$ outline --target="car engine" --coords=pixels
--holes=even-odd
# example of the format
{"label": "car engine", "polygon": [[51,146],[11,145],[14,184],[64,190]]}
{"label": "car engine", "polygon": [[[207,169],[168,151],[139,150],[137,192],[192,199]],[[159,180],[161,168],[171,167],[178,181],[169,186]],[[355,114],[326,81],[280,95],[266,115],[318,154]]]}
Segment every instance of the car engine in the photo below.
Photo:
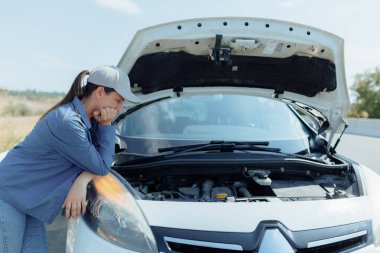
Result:
{"label": "car engine", "polygon": [[301,173],[298,171],[287,171],[283,168],[278,170],[262,169],[251,169],[244,167],[240,175],[236,174],[203,175],[161,175],[154,177],[141,174],[126,178],[129,183],[140,198],[145,200],[166,201],[186,201],[209,202],[225,201],[230,202],[274,201],[279,199],[283,201],[312,200],[323,199],[345,198],[359,196],[359,189],[354,174],[347,171],[339,173],[327,173],[313,172],[306,170]]}

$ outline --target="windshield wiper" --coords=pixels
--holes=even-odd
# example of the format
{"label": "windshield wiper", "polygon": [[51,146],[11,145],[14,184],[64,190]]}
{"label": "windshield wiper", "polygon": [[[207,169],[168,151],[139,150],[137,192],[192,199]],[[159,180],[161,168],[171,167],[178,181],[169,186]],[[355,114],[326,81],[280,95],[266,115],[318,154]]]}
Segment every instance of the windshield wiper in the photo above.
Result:
{"label": "windshield wiper", "polygon": [[275,152],[279,152],[282,150],[278,148],[260,147],[261,146],[268,146],[270,142],[264,141],[248,142],[228,141],[224,141],[211,141],[207,143],[187,145],[171,147],[163,148],[159,148],[157,152],[161,153],[170,151],[174,154],[196,151],[205,151],[218,150],[222,152],[232,152],[236,150],[251,150],[258,151]]}
{"label": "windshield wiper", "polygon": [[267,147],[270,142],[266,141],[242,142],[236,141],[219,141],[211,141],[207,143],[178,146],[161,148],[158,148],[158,153],[170,152],[171,153],[149,156],[144,156],[130,160],[123,161],[116,166],[121,166],[126,164],[130,164],[130,165],[149,162],[155,162],[164,159],[190,152],[197,151],[218,151],[222,152],[247,151],[257,151],[270,152],[283,155],[288,158],[293,158],[305,160],[322,164],[326,164],[325,162],[315,159],[309,157],[305,155],[299,154],[287,153],[281,152],[281,148],[273,148]]}
{"label": "windshield wiper", "polygon": [[118,166],[122,166],[126,164],[130,165],[148,162],[153,162],[161,160],[171,156],[183,153],[195,151],[209,151],[216,150],[222,152],[232,152],[236,150],[247,150],[260,151],[281,153],[279,148],[258,147],[261,146],[268,146],[269,142],[265,141],[245,142],[238,142],[233,141],[229,142],[223,141],[211,141],[207,143],[178,146],[162,148],[158,148],[158,153],[172,152],[168,154],[164,154],[149,156],[143,156],[130,160],[120,161],[114,165]]}
{"label": "windshield wiper", "polygon": [[158,156],[156,157],[170,157],[170,156],[189,152],[196,151],[214,151],[216,150],[222,152],[232,152],[237,150],[248,151],[258,151],[271,152],[283,155],[289,158],[296,158],[313,162],[324,164],[326,164],[326,162],[316,159],[311,158],[305,155],[294,153],[289,153],[281,152],[281,148],[260,147],[263,146],[268,146],[270,142],[266,141],[243,142],[237,141],[225,141],[221,140],[219,141],[215,140],[207,143],[178,146],[163,148],[158,148],[159,153],[167,152],[171,151],[172,153],[164,155]]}

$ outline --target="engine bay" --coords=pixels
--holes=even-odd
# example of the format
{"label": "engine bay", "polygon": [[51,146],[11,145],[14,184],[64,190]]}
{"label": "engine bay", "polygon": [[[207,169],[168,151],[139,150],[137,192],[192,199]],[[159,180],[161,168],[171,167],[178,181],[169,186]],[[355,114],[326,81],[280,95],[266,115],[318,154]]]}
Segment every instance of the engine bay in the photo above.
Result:
{"label": "engine bay", "polygon": [[315,170],[311,166],[303,168],[292,169],[288,167],[282,166],[276,168],[268,166],[264,168],[248,167],[248,166],[226,170],[219,169],[215,166],[210,165],[210,169],[196,168],[186,168],[189,166],[184,166],[180,169],[181,173],[175,173],[176,169],[161,169],[160,172],[145,170],[141,173],[142,170],[132,171],[121,173],[133,189],[136,195],[140,198],[145,200],[162,201],[181,201],[204,202],[253,202],[286,201],[313,200],[345,198],[360,196],[360,192],[355,173],[352,169],[320,170]]}

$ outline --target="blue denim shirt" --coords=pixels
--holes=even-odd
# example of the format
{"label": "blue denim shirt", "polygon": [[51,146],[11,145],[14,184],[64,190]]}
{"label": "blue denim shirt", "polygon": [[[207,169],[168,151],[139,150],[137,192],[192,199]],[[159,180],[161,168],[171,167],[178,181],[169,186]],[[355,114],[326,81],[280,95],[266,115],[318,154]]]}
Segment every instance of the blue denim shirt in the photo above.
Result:
{"label": "blue denim shirt", "polygon": [[60,211],[62,205],[72,184],[78,175],[85,170],[102,176],[109,172],[114,156],[115,130],[113,126],[104,126],[99,124],[94,120],[90,123],[83,105],[76,96],[72,103],[65,104],[52,111],[36,124],[34,128],[26,138],[12,149],[0,163],[0,199],[23,212],[47,223],[51,223]]}

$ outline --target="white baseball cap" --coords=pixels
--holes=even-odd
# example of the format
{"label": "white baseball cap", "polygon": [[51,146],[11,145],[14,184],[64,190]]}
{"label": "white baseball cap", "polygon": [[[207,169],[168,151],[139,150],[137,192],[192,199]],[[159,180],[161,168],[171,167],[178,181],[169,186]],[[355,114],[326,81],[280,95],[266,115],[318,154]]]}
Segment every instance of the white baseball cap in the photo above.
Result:
{"label": "white baseball cap", "polygon": [[130,81],[126,73],[121,69],[114,66],[100,66],[91,70],[88,77],[87,82],[106,87],[112,88],[121,95],[124,99],[134,103],[138,103],[141,102],[139,98],[131,92],[130,87]]}

